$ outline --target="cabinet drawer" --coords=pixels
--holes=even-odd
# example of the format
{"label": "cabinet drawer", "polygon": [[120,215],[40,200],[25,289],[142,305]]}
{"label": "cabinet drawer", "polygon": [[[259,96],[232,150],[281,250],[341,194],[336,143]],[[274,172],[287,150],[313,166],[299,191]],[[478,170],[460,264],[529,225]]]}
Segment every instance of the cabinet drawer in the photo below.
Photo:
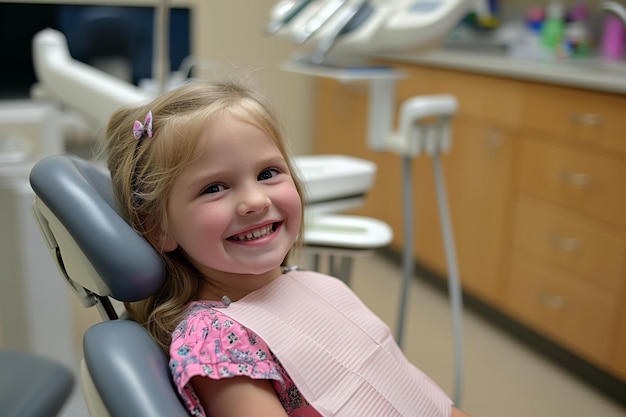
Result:
{"label": "cabinet drawer", "polygon": [[507,304],[515,315],[546,336],[569,347],[574,351],[596,362],[605,365],[608,361],[617,310],[617,295],[579,279],[559,268],[553,267],[535,257],[526,254],[519,250],[515,250],[512,259],[510,276],[506,292]]}
{"label": "cabinet drawer", "polygon": [[527,138],[523,142],[520,184],[522,190],[568,207],[574,210],[626,229],[626,184],[623,180],[626,176],[626,163],[610,158],[592,155],[557,145]]}
{"label": "cabinet drawer", "polygon": [[523,193],[517,203],[514,230],[514,242],[515,246],[557,265],[587,280],[613,292],[620,291],[624,274],[624,259],[626,255],[626,237],[612,228],[571,211]]}
{"label": "cabinet drawer", "polygon": [[626,129],[626,118],[624,118],[624,109],[626,109],[626,96],[540,84],[529,84],[527,90],[528,94],[524,109],[524,122],[529,128],[557,136],[563,139],[609,151],[615,151],[626,152],[626,141],[623,136]]}

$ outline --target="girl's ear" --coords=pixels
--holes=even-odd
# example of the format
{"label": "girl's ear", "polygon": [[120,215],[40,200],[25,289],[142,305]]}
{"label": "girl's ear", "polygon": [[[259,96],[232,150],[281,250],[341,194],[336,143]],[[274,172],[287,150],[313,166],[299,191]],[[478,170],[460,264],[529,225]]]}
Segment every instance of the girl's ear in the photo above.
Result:
{"label": "girl's ear", "polygon": [[160,248],[165,252],[169,252],[173,251],[178,248],[178,243],[172,235],[165,229],[159,226],[158,231],[159,235],[157,239]]}
{"label": "girl's ear", "polygon": [[150,238],[161,251],[165,252],[169,252],[173,251],[178,248],[178,243],[172,235],[168,231],[167,227],[167,223],[164,219],[160,225],[155,225],[150,228]]}

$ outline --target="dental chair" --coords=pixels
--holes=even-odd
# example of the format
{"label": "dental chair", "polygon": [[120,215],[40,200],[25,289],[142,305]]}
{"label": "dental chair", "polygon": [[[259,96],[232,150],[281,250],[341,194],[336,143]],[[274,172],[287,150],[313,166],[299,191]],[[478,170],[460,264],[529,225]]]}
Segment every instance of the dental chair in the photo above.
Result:
{"label": "dental chair", "polygon": [[57,155],[40,160],[31,171],[30,182],[36,196],[33,212],[45,241],[64,279],[85,307],[97,307],[104,321],[94,325],[85,332],[83,342],[84,359],[81,364],[81,381],[88,410],[92,417],[144,416],[149,417],[189,417],[188,413],[180,401],[172,384],[166,356],[143,327],[126,317],[118,302],[135,301],[145,298],[158,289],[165,277],[165,269],[160,258],[147,242],[130,228],[117,213],[108,172],[104,168],[80,158],[68,155]]}
{"label": "dental chair", "polygon": [[[189,416],[172,386],[167,358],[144,328],[127,317],[120,302],[130,302],[144,299],[158,289],[165,278],[165,269],[161,259],[149,244],[132,229],[118,214],[108,171],[104,167],[72,155],[55,155],[40,160],[31,170],[30,183],[36,197],[32,210],[47,246],[63,277],[84,307],[96,307],[104,321],[86,330],[83,341],[84,360],[81,364],[81,380],[87,406],[92,417],[143,416]],[[391,230],[386,223],[356,216],[318,213],[310,216],[304,238],[304,248],[315,256],[314,269],[319,270],[319,256],[328,255],[330,273],[348,282],[351,259],[388,243],[391,239]],[[307,175],[309,187],[315,189],[327,181],[321,171],[316,175]],[[323,211],[328,201],[320,196],[319,201],[308,205]],[[307,170],[306,159],[297,159],[297,169]]]}

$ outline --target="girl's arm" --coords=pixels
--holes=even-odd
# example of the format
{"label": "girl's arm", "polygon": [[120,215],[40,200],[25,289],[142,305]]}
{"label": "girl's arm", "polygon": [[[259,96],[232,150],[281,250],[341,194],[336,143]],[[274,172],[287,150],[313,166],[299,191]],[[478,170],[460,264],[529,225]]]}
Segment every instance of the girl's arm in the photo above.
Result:
{"label": "girl's arm", "polygon": [[190,382],[204,409],[207,417],[217,416],[222,417],[288,417],[279,400],[270,380],[254,379],[244,376],[215,380],[207,377],[193,377]]}

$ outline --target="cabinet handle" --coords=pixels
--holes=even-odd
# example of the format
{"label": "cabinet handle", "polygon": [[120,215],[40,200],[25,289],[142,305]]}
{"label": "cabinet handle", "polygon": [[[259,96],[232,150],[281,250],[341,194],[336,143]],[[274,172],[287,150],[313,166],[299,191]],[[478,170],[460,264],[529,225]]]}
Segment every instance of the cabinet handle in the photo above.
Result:
{"label": "cabinet handle", "polygon": [[567,297],[563,296],[556,295],[550,294],[544,291],[540,291],[538,295],[538,299],[540,303],[552,309],[556,310],[560,310],[565,308],[567,304]]}
{"label": "cabinet handle", "polygon": [[553,234],[550,238],[550,242],[554,247],[563,251],[570,252],[577,251],[580,247],[580,240],[575,238],[566,238]]}
{"label": "cabinet handle", "polygon": [[586,186],[590,184],[591,180],[591,175],[584,173],[577,173],[561,172],[558,177],[566,184],[576,186]]}
{"label": "cabinet handle", "polygon": [[575,125],[576,124],[586,126],[598,126],[602,124],[602,119],[601,115],[597,114],[589,113],[575,113],[571,115],[571,119]]}
{"label": "cabinet handle", "polygon": [[497,161],[500,156],[501,150],[504,144],[504,140],[503,135],[499,132],[494,130],[490,130],[485,132],[484,137],[485,155],[492,161]]}
{"label": "cabinet handle", "polygon": [[499,148],[503,146],[504,140],[502,134],[496,131],[489,131],[486,136],[486,141],[489,147],[493,149],[494,148]]}

